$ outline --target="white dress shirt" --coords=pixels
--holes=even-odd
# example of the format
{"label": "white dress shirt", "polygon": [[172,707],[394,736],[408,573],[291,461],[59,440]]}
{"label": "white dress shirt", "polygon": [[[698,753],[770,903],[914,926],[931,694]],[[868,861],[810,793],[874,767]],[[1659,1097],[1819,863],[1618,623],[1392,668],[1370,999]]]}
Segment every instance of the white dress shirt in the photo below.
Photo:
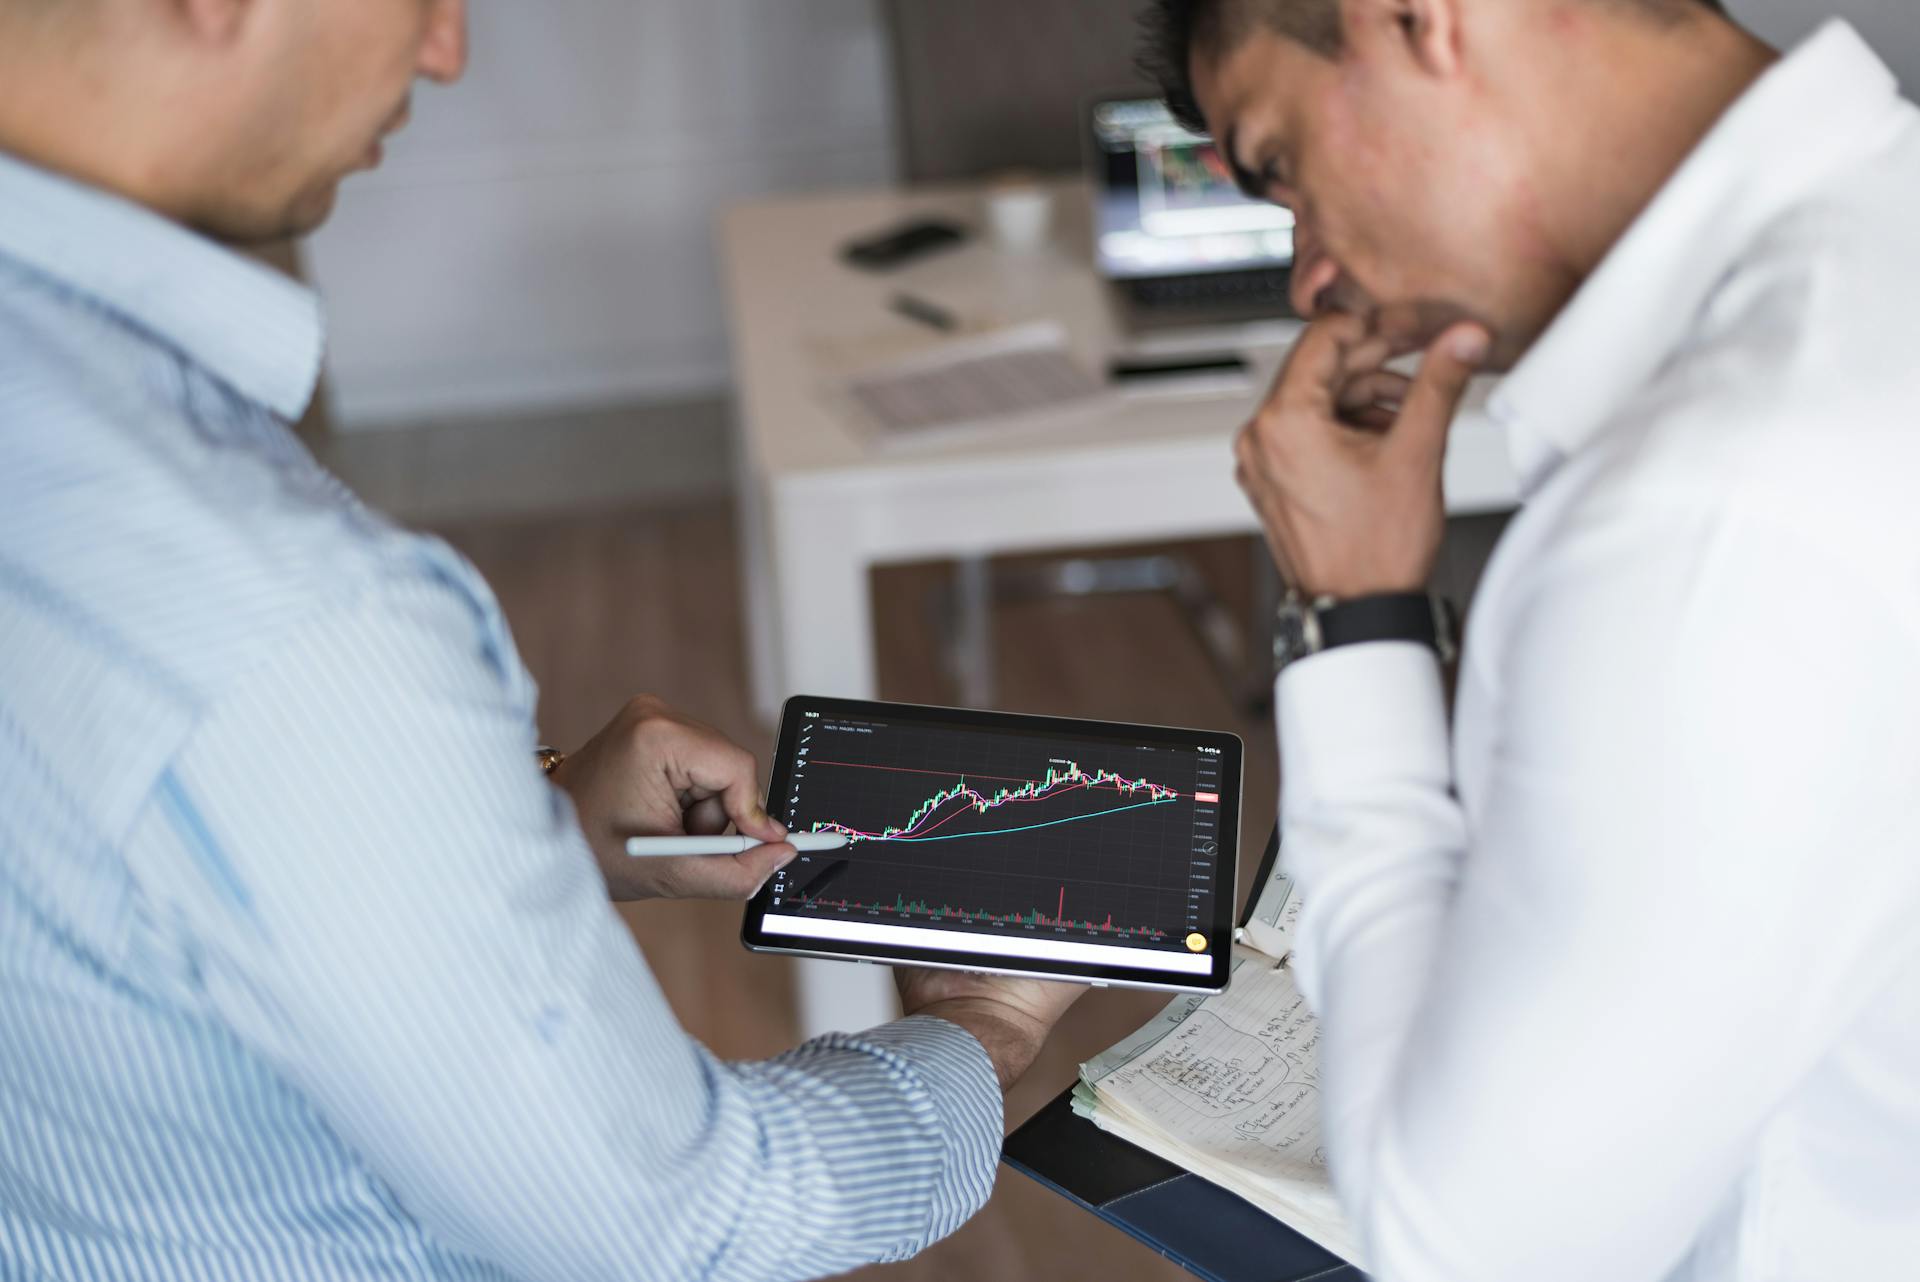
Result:
{"label": "white dress shirt", "polygon": [[1920,116],[1853,30],[1834,22],[1766,73],[1704,139],[1492,399],[1522,477],[1526,503],[1495,554],[1472,612],[1450,740],[1437,664],[1424,648],[1391,642],[1331,651],[1288,667],[1277,685],[1285,854],[1304,896],[1296,964],[1325,1026],[1324,1076],[1331,1168],[1377,1276],[1390,1282],[1633,1282],[1920,1278],[1920,324]]}
{"label": "white dress shirt", "polygon": [[457,553],[370,514],[318,467],[283,425],[311,396],[321,358],[321,318],[310,293],[146,211],[0,155],[0,1279],[383,1280],[760,1280],[816,1276],[909,1254],[960,1224],[991,1192],[1002,1133],[1001,1092],[985,1050],[959,1026],[927,1017],[820,1039],[769,1062],[724,1063],[682,1031],[613,908],[567,797],[543,778],[533,758],[535,693],[491,592]]}

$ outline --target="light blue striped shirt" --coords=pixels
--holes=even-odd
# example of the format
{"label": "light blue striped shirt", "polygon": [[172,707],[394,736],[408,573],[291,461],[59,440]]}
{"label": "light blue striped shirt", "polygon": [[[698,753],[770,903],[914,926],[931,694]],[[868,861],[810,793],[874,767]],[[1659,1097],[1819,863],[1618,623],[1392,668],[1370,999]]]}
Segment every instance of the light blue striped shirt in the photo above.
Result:
{"label": "light blue striped shirt", "polygon": [[532,762],[534,691],[489,590],[453,551],[374,517],[316,465],[284,427],[311,395],[323,341],[312,295],[143,210],[0,156],[0,1278],[792,1278],[905,1256],[956,1227],[989,1195],[1000,1138],[1000,1096],[985,1051],[957,1026],[929,1018],[817,1041],[767,1063],[723,1064],[680,1030],[606,894],[570,806]]}

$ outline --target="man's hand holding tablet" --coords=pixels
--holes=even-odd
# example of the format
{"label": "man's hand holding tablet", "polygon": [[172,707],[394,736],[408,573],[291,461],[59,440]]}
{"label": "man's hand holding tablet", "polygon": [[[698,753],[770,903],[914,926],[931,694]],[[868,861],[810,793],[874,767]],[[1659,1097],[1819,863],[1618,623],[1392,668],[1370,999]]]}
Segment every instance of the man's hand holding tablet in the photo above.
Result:
{"label": "man's hand holding tablet", "polygon": [[993,1063],[1003,1092],[1008,1089],[1029,1069],[1055,1023],[1088,988],[1084,983],[1052,981],[903,966],[895,971],[904,1014],[940,1017],[967,1029],[983,1045]]}
{"label": "man's hand holding tablet", "polygon": [[[789,833],[760,803],[754,757],[716,731],[678,713],[654,698],[632,700],[610,725],[553,770],[554,781],[570,793],[614,898],[748,898],[800,848],[815,855],[847,847],[853,839],[841,833]],[[896,972],[905,1014],[939,1017],[968,1030],[986,1051],[1004,1091],[1028,1069],[1057,1019],[1085,989],[1082,985],[955,971],[903,967]]]}
{"label": "man's hand holding tablet", "polygon": [[761,803],[753,754],[652,698],[640,698],[553,772],[554,781],[571,793],[613,898],[752,898],[742,936],[755,949],[866,959],[895,965],[905,1014],[937,1016],[967,1029],[985,1048],[1004,1088],[1027,1070],[1055,1022],[1089,984],[1115,983],[1190,990],[1224,987],[1230,956],[1240,770],[1239,740],[1212,732],[831,700],[795,699],[786,711],[766,805]]}

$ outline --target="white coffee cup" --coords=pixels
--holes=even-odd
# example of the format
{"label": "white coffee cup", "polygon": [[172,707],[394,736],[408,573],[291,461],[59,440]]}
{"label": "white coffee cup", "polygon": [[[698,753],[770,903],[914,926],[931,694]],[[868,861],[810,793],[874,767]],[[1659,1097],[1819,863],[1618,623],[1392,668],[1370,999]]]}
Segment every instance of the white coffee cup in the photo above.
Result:
{"label": "white coffee cup", "polygon": [[1027,178],[1008,178],[989,187],[985,198],[986,220],[994,242],[1003,250],[1026,253],[1038,250],[1046,244],[1050,229],[1052,210],[1052,194],[1037,182]]}

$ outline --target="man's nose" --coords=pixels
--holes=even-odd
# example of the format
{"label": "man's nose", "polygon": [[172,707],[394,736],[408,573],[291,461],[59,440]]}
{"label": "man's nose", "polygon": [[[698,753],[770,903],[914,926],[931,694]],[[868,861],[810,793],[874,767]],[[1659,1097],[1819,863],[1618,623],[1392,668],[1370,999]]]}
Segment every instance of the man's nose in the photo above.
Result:
{"label": "man's nose", "polygon": [[466,14],[466,0],[433,0],[417,63],[417,71],[423,77],[443,85],[455,83],[464,74],[468,57]]}
{"label": "man's nose", "polygon": [[1330,257],[1309,245],[1304,253],[1297,251],[1289,284],[1290,300],[1295,312],[1301,317],[1311,319],[1320,309],[1322,295],[1332,288],[1339,276],[1339,267]]}

